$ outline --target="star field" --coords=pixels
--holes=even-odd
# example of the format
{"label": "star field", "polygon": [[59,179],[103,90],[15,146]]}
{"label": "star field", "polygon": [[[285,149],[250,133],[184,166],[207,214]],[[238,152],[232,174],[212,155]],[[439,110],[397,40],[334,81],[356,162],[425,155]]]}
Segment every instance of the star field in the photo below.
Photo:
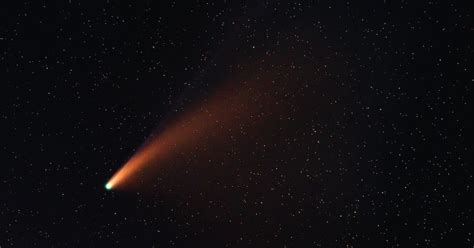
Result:
{"label": "star field", "polygon": [[[0,10],[1,83],[0,91],[3,171],[0,175],[0,247],[405,247],[472,247],[472,124],[472,43],[468,37],[472,32],[472,15],[466,3],[437,1],[364,3],[360,2],[295,1],[85,1],[70,0],[53,2],[39,1],[4,3]],[[119,190],[106,188],[107,180],[152,139],[160,139],[160,156],[147,162],[147,168],[134,174],[133,179]]]}

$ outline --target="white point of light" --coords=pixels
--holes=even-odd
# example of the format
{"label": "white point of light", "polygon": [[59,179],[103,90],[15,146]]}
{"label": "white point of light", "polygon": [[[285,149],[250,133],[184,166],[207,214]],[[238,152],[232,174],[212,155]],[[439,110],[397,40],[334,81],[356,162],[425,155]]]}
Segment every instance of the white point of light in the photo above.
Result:
{"label": "white point of light", "polygon": [[108,182],[105,186],[105,187],[107,190],[111,190],[112,189],[112,185],[109,183]]}

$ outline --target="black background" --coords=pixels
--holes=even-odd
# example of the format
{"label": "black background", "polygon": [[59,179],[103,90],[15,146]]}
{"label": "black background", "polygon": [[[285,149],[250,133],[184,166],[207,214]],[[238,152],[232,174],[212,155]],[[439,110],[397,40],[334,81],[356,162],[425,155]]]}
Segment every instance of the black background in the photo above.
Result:
{"label": "black background", "polygon": [[[436,1],[367,2],[205,1],[68,1],[3,2],[0,8],[1,86],[1,155],[0,247],[157,247],[202,245],[221,247],[351,247],[443,247],[458,244],[462,247],[472,247],[472,187],[472,72],[472,12],[465,4]],[[169,165],[151,182],[144,182],[140,191],[105,191],[104,185],[150,134],[164,126],[189,106],[207,98],[215,88],[232,78],[275,80],[286,86],[279,100],[291,110],[281,113],[277,122],[269,121],[258,131],[268,135],[244,138],[238,144],[227,144],[233,154],[215,150],[216,161],[202,159],[177,166]],[[262,93],[276,91],[270,87]]]}

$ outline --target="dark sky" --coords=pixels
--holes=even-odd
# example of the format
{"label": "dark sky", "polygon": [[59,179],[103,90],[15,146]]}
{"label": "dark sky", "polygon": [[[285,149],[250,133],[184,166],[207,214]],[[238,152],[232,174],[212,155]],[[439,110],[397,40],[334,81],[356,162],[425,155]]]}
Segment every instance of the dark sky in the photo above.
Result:
{"label": "dark sky", "polygon": [[[3,1],[0,8],[0,111],[2,171],[0,175],[0,247],[403,247],[472,247],[472,164],[472,12],[465,2],[429,1],[328,2],[324,1],[179,1],[70,1]],[[214,98],[222,86],[251,96],[238,98],[253,111],[228,111],[231,122],[223,122],[219,114],[201,122],[221,121],[221,125],[209,127],[202,139],[190,137],[187,145],[191,150],[174,150],[175,156],[162,164],[152,165],[154,173],[140,179],[132,189],[105,191],[104,184],[134,153],[151,134],[160,135],[179,118],[191,118],[193,110]],[[214,106],[221,112],[232,108],[223,100]]]}

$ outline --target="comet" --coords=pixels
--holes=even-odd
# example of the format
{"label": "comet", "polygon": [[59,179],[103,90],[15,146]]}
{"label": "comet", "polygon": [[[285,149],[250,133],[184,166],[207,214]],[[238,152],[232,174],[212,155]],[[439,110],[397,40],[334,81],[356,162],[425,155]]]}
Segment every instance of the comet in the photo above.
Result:
{"label": "comet", "polygon": [[205,147],[210,143],[217,144],[227,142],[230,137],[245,136],[242,131],[243,126],[256,130],[258,126],[262,127],[270,115],[274,115],[284,108],[276,101],[278,90],[287,90],[276,86],[271,80],[260,80],[251,81],[241,80],[226,84],[213,92],[210,97],[204,99],[198,104],[188,107],[188,111],[182,113],[158,133],[149,138],[121,168],[112,176],[105,186],[107,190],[126,188],[142,176],[149,176],[149,169],[158,170],[165,161],[174,161],[183,154],[188,154],[200,147]]}
{"label": "comet", "polygon": [[213,96],[208,99],[204,99],[201,103],[193,107],[190,107],[190,111],[185,112],[173,122],[166,127],[158,134],[148,139],[137,151],[110,179],[105,186],[106,190],[111,190],[119,188],[123,188],[133,182],[133,178],[139,174],[139,172],[151,167],[160,168],[160,162],[165,160],[180,152],[188,151],[204,140],[209,140],[210,135],[218,140],[223,131],[228,130],[232,124],[242,120],[243,113],[252,115],[251,105],[251,98],[257,93],[254,88],[243,90],[241,86],[237,89],[231,87],[225,87],[215,92]]}

